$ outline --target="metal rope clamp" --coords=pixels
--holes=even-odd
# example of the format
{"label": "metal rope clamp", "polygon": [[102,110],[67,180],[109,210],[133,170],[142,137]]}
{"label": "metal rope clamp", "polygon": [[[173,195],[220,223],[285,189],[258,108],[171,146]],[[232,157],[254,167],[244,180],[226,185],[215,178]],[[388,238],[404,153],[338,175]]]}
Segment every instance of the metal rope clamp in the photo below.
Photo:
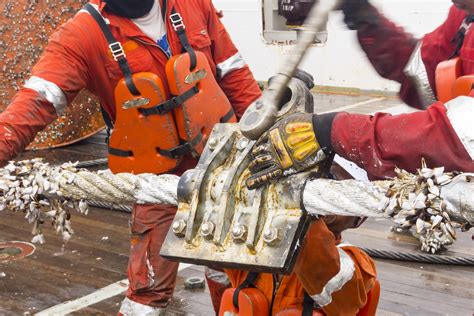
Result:
{"label": "metal rope clamp", "polygon": [[[249,140],[242,135],[237,124],[217,124],[214,128],[204,151],[196,168],[183,174],[178,184],[178,210],[170,230],[162,247],[160,255],[169,259],[201,265],[211,265],[226,268],[244,269],[261,272],[289,273],[292,269],[301,239],[305,234],[309,220],[301,206],[301,192],[311,171],[284,178],[277,182],[256,190],[248,190],[245,186],[245,181],[250,174],[247,168],[251,160],[250,153],[255,142]],[[313,109],[313,97],[303,82],[297,79],[292,79],[280,110],[281,115]]]}

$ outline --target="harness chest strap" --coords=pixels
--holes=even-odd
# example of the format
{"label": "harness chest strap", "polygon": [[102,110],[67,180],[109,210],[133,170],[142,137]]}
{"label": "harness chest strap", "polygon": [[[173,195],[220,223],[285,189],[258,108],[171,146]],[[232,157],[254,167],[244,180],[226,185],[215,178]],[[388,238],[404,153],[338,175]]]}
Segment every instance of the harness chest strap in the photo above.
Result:
{"label": "harness chest strap", "polygon": [[456,47],[453,53],[448,59],[450,59],[459,55],[465,39],[465,37],[467,33],[471,27],[471,25],[474,21],[474,15],[468,15],[463,21],[459,29],[451,41],[451,43],[456,44]]}
{"label": "harness chest strap", "polygon": [[[141,95],[136,87],[132,79],[132,73],[122,46],[120,42],[116,40],[99,12],[88,2],[84,8],[95,19],[102,31],[109,45],[109,48],[115,61],[117,61],[123,74],[130,92],[134,95]],[[195,95],[200,91],[195,85],[193,87],[181,95],[172,97],[171,99],[151,108],[140,109],[141,114],[146,116],[153,115],[163,115],[178,107]],[[176,31],[183,47],[183,51],[189,53],[191,62],[190,70],[194,70],[197,64],[196,53],[189,43],[185,30],[186,28],[181,16],[173,7],[172,12],[169,18],[175,31]],[[221,119],[221,123],[227,122],[234,114],[233,109]],[[165,18],[167,1],[163,0],[162,12],[163,18]]]}
{"label": "harness chest strap", "polygon": [[[106,39],[113,57],[118,62],[124,77],[117,85],[115,92],[117,119],[114,123],[104,110],[103,115],[109,129],[113,130],[109,140],[109,168],[115,172],[150,172],[159,173],[171,170],[173,162],[188,154],[200,154],[210,131],[215,123],[225,123],[235,119],[234,111],[225,95],[220,89],[214,78],[205,76],[212,73],[204,53],[195,51],[189,43],[181,15],[172,7],[169,19],[178,36],[184,52],[169,59],[166,68],[167,81],[172,95],[171,99],[166,100],[161,92],[159,97],[154,97],[152,86],[159,87],[162,83],[151,83],[160,79],[154,73],[142,72],[133,75],[121,44],[114,37],[105,20],[95,7],[89,4],[85,8],[98,23]],[[162,138],[153,137],[150,141],[139,141],[135,132],[137,124],[144,124],[143,128],[154,135],[161,135],[162,131],[158,127],[168,128]],[[165,20],[166,12],[166,1],[163,1],[162,13]],[[210,110],[201,110],[201,104]],[[126,131],[131,128],[132,137]],[[171,122],[173,126],[166,125]]]}
{"label": "harness chest strap", "polygon": [[[108,43],[110,51],[114,59],[118,64],[124,76],[125,82],[130,92],[135,96],[141,95],[134,82],[133,83],[132,72],[120,41],[116,40],[106,23],[104,19],[94,6],[88,3],[83,7],[94,19],[99,26],[105,37]],[[162,103],[150,108],[139,108],[140,113],[145,116],[154,115],[163,115],[182,105],[186,101],[188,100],[199,92],[198,87],[194,86],[181,95],[172,98]],[[195,67],[196,61],[195,53],[190,46],[185,33],[185,27],[180,15],[173,8],[173,13],[170,17],[174,28],[177,32],[180,39],[183,43],[183,47],[190,55]],[[184,143],[170,150],[156,149],[161,154],[169,158],[176,158],[184,155],[192,151],[193,147],[201,141],[203,137],[200,133],[196,138],[188,142],[181,142]],[[133,157],[133,151],[109,147],[107,152],[111,155],[119,157]],[[113,129],[113,122],[107,112],[101,108],[101,112],[108,129],[107,143],[110,136],[109,130]],[[161,13],[165,15],[166,7],[166,0]]]}
{"label": "harness chest strap", "polygon": [[136,87],[132,79],[132,73],[129,65],[123,48],[120,42],[115,39],[109,28],[105,22],[101,14],[88,2],[84,7],[84,8],[94,19],[97,23],[101,29],[109,45],[109,48],[113,57],[115,61],[117,61],[122,72],[124,76],[126,84],[130,92],[136,96],[141,94]]}
{"label": "harness chest strap", "polygon": [[[120,42],[116,40],[100,13],[89,3],[87,3],[84,8],[94,19],[98,24],[102,31],[108,43],[110,51],[114,59],[118,64],[123,74],[128,88],[131,93],[136,96],[140,95],[140,93],[133,82],[132,73],[123,48]],[[187,100],[199,92],[196,86],[194,86],[183,94],[179,96],[176,96],[169,100],[148,109],[141,109],[142,114],[146,116],[155,114],[162,115],[181,105]],[[185,51],[189,53],[191,58],[192,70],[196,67],[196,54],[190,45],[185,32],[185,25],[179,13],[178,14],[173,7],[172,13],[170,17],[173,27],[177,33]],[[163,8],[166,8],[166,2],[165,0]]]}

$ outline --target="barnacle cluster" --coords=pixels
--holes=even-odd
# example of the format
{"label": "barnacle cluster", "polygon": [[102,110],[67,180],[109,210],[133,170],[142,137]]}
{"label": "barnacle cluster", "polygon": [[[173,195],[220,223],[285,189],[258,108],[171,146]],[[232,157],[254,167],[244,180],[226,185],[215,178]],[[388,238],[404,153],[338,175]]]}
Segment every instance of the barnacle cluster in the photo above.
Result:
{"label": "barnacle cluster", "polygon": [[446,246],[452,244],[456,238],[456,233],[454,227],[459,225],[451,220],[446,208],[446,204],[440,195],[440,188],[450,183],[457,174],[452,172],[448,173],[444,173],[444,167],[431,169],[426,166],[426,162],[422,160],[422,168],[418,170],[417,174],[412,174],[404,170],[396,169],[396,178],[391,182],[385,198],[381,202],[379,206],[379,210],[384,210],[386,216],[393,218],[400,227],[408,229],[412,227],[416,228],[416,233],[422,244],[421,249],[426,252],[435,253],[442,249]]}
{"label": "barnacle cluster", "polygon": [[[61,234],[64,241],[68,241],[73,233],[70,222],[70,211],[74,209],[78,210],[82,213],[87,214],[88,210],[88,206],[86,202],[82,200],[77,201],[64,197],[59,188],[59,179],[65,171],[75,172],[77,170],[74,163],[66,163],[60,166],[53,167],[38,158],[16,162],[11,162],[0,171],[0,211],[7,210],[18,212],[23,212],[27,221],[33,225],[33,242],[44,242],[44,238],[42,232],[42,226],[46,221],[50,221],[57,234]],[[72,182],[73,178],[67,181]]]}

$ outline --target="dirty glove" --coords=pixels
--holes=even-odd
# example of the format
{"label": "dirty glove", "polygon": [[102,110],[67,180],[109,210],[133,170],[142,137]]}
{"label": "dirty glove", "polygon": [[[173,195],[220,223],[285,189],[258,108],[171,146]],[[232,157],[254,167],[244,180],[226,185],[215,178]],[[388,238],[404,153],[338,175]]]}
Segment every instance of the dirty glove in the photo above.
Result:
{"label": "dirty glove", "polygon": [[344,15],[344,21],[350,30],[357,30],[364,26],[369,25],[373,25],[377,23],[379,19],[377,10],[370,4],[368,0],[344,0],[339,9],[343,11]]}
{"label": "dirty glove", "polygon": [[324,142],[330,144],[330,127],[335,114],[320,116],[307,113],[295,113],[279,121],[257,141],[252,152],[252,161],[249,166],[251,175],[246,182],[248,188],[253,189],[263,185],[282,176],[296,173],[311,168],[326,159],[327,155],[331,150],[327,148],[323,151],[317,138],[313,126],[313,122],[319,122],[324,117],[325,123],[321,124],[326,130],[328,135],[323,135]]}

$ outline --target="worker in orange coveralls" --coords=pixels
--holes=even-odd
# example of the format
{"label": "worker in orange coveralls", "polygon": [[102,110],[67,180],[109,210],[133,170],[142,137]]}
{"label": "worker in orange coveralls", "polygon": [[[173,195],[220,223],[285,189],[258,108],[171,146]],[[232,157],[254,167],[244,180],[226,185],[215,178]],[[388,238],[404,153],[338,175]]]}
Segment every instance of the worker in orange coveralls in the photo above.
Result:
{"label": "worker in orange coveralls", "polygon": [[[109,144],[109,167],[115,160],[115,168],[131,168],[120,172],[134,172],[173,173],[179,175],[196,164],[194,149],[203,143],[202,136],[187,140],[183,139],[187,131],[182,128],[185,122],[178,118],[180,109],[198,110],[205,119],[221,114],[213,123],[234,121],[241,116],[247,107],[261,95],[258,85],[241,55],[234,45],[220,19],[221,15],[214,7],[211,0],[92,0],[86,7],[58,29],[51,37],[42,57],[32,69],[31,76],[0,117],[0,165],[13,158],[33,140],[36,134],[60,115],[84,87],[99,97],[106,120],[116,124],[112,131]],[[160,249],[176,211],[175,206],[135,205],[131,220],[131,249],[128,270],[129,286],[126,297],[121,306],[120,313],[124,315],[161,315],[171,299],[175,285],[178,263],[165,260],[159,256]],[[173,57],[187,51],[191,63],[204,56],[212,71],[199,73],[199,81],[203,76],[214,77],[218,84],[212,91],[199,90],[197,85],[179,96],[170,89],[177,84],[169,80],[171,71],[166,70],[167,64]],[[147,108],[132,109],[129,113],[134,113],[134,123],[117,121],[119,111],[123,114],[125,105],[135,106],[141,92],[138,77],[144,73],[145,81],[152,78],[156,94],[163,97],[162,102]],[[153,169],[136,172],[144,164],[140,162],[137,149],[152,149]],[[188,103],[203,97],[214,98],[215,94],[227,98],[219,108],[209,108],[206,102],[193,104],[193,109]],[[130,103],[117,104],[118,89],[120,85],[129,89],[121,95],[130,95]],[[189,123],[201,131],[198,118],[189,117]],[[125,143],[138,132],[139,139],[126,148]],[[169,123],[158,125],[149,122],[167,119]],[[153,135],[158,136],[159,144],[149,142]]]}
{"label": "worker in orange coveralls", "polygon": [[[470,30],[474,12],[474,0],[454,0],[446,21],[434,31],[418,41],[381,15],[367,0],[347,0],[342,7],[347,25],[358,32],[360,43],[378,72],[383,76],[401,83],[400,97],[410,105],[427,110],[394,116],[382,113],[373,116],[344,113],[332,113],[320,115],[297,113],[284,118],[276,124],[258,140],[253,151],[252,175],[246,183],[251,188],[256,188],[282,176],[308,169],[318,164],[321,150],[327,158],[336,153],[364,168],[372,179],[392,177],[396,166],[414,172],[423,157],[429,165],[436,166],[444,165],[446,171],[459,171],[474,172],[474,98],[473,84],[474,64],[473,59],[474,33]],[[240,295],[242,302],[234,301],[232,295],[223,296],[221,310],[238,313],[239,308],[251,310],[245,302],[253,299],[266,302],[272,315],[375,315],[379,291],[374,262],[362,251],[352,246],[340,243],[340,231],[356,225],[336,217],[316,219],[309,229],[301,248],[293,274],[285,276],[249,273],[237,270],[227,270],[233,290],[251,286],[259,290],[263,297]],[[457,70],[454,76],[445,76],[453,73],[449,68],[453,64]]]}

